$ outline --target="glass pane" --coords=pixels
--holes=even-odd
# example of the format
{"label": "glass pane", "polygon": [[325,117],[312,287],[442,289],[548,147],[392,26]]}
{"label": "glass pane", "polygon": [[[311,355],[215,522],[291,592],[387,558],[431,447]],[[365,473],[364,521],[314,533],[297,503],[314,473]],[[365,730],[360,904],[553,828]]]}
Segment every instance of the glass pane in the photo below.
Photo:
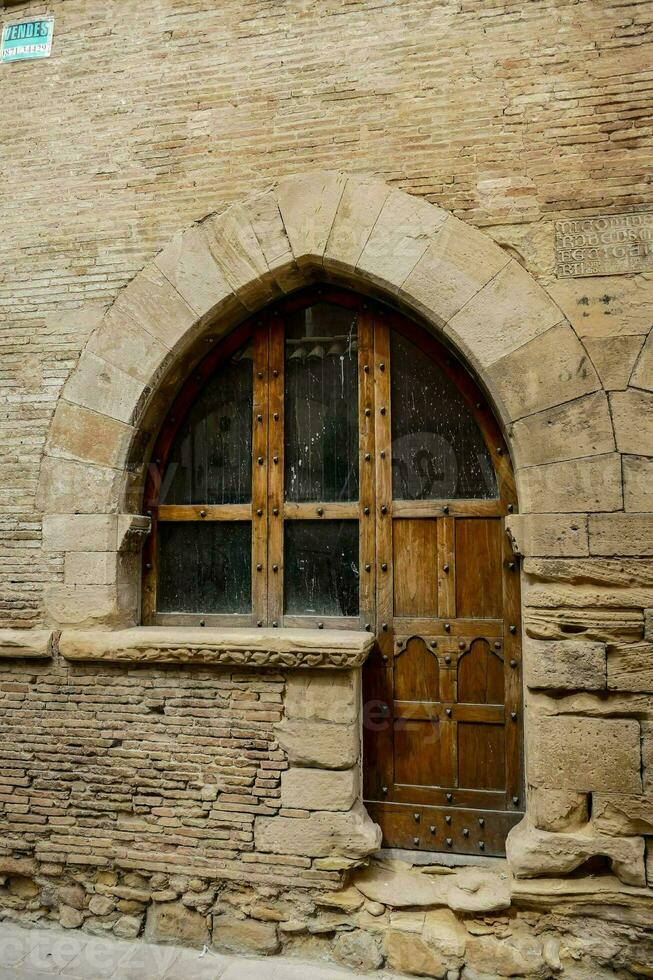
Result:
{"label": "glass pane", "polygon": [[163,522],[158,525],[158,551],[157,608],[159,612],[211,613],[247,613],[251,611],[251,524],[247,522]]}
{"label": "glass pane", "polygon": [[293,315],[287,320],[285,366],[285,498],[291,501],[351,501],[358,499],[358,397],[356,315],[342,308],[322,303]]}
{"label": "glass pane", "polygon": [[411,342],[393,330],[391,338],[391,375],[393,498],[407,500],[461,498],[487,498],[497,496],[496,477],[490,455],[482,435],[468,405],[456,387],[430,358]]}
{"label": "glass pane", "polygon": [[213,504],[246,503],[251,500],[252,440],[252,393],[253,387],[252,348],[248,347],[240,350],[209,379],[180,426],[173,442],[162,484],[160,500],[162,504],[185,504],[204,503]]}
{"label": "glass pane", "polygon": [[300,615],[357,616],[359,608],[359,564],[358,521],[290,521],[285,524],[284,588],[286,613]]}

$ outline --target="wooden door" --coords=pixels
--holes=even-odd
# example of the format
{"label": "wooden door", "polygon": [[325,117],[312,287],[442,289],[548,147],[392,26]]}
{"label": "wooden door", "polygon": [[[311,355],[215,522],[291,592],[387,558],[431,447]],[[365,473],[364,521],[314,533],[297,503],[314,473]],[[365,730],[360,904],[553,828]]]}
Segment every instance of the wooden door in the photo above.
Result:
{"label": "wooden door", "polygon": [[374,316],[375,461],[376,497],[377,647],[364,670],[364,746],[365,800],[371,816],[382,826],[385,845],[403,848],[494,855],[503,853],[506,833],[522,816],[522,778],[520,761],[519,590],[517,569],[503,527],[503,516],[514,507],[515,492],[507,454],[497,426],[474,384],[443,350],[411,324],[391,314]]}

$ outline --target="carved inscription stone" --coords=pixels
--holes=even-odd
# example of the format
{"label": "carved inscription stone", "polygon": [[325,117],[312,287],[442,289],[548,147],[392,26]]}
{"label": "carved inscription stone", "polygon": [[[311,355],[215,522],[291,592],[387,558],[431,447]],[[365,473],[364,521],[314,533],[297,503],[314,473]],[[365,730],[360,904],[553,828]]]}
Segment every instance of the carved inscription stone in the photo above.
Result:
{"label": "carved inscription stone", "polygon": [[638,272],[653,269],[653,211],[600,216],[557,221],[555,231],[555,243],[558,277],[568,277],[599,276]]}

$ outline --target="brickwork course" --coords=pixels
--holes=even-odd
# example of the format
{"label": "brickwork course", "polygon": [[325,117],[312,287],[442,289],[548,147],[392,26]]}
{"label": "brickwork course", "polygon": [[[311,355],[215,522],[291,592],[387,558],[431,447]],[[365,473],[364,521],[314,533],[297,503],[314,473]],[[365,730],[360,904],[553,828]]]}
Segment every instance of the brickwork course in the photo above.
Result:
{"label": "brickwork course", "polygon": [[[2,193],[0,214],[0,917],[236,951],[328,957],[353,968],[470,980],[486,976],[646,977],[653,968],[653,493],[653,259],[617,246],[597,275],[577,267],[564,238],[595,217],[607,227],[652,229],[653,3],[378,0],[198,2],[191,0],[53,0],[48,6],[29,0],[0,8],[0,24],[51,13],[55,19],[52,58],[0,66]],[[142,511],[142,476],[154,435],[208,325],[217,333],[319,274],[391,299],[448,338],[488,390],[514,460],[520,507],[505,523],[522,572],[527,816],[508,836],[507,862],[447,873],[371,861],[381,837],[360,802],[360,669],[367,652],[355,637],[256,639],[139,630],[140,549],[150,523]]]}

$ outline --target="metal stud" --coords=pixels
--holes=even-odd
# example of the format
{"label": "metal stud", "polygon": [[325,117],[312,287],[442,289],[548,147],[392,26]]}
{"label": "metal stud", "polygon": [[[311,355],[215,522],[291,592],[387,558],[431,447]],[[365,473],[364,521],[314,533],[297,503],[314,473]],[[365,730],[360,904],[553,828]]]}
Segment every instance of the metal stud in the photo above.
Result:
{"label": "metal stud", "polygon": [[278,464],[279,460],[279,457],[275,455],[273,458],[273,462],[274,464]]}
{"label": "metal stud", "polygon": [[470,832],[468,828],[464,828],[463,831],[463,836],[466,838],[468,838]]}
{"label": "metal stud", "polygon": [[421,817],[420,813],[417,812],[413,814],[415,822],[419,822]]}
{"label": "metal stud", "polygon": [[366,461],[370,461],[371,457],[371,454],[368,452],[367,454],[366,452],[364,457]]}
{"label": "metal stud", "polygon": [[510,624],[509,629],[510,634],[514,635],[517,633],[517,629],[516,625],[511,625]]}
{"label": "metal stud", "polygon": [[435,640],[431,640],[429,644],[429,646],[433,649],[435,649],[437,646],[437,641]]}
{"label": "metal stud", "polygon": [[369,506],[365,506],[363,510],[364,515],[369,516],[370,512],[370,510]]}
{"label": "metal stud", "polygon": [[386,454],[384,450],[381,450],[380,454],[380,458],[383,459],[385,459]]}
{"label": "metal stud", "polygon": [[387,632],[388,630],[388,624],[386,623],[382,623],[382,631]]}
{"label": "metal stud", "polygon": [[364,373],[369,373],[369,366],[370,365],[366,364],[364,366]]}
{"label": "metal stud", "polygon": [[513,513],[514,509],[514,505],[511,503],[510,502],[507,506],[507,509],[509,513]]}
{"label": "metal stud", "polygon": [[386,505],[382,505],[381,508],[381,513],[382,515],[386,515],[387,513],[387,507]]}
{"label": "metal stud", "polygon": [[444,626],[445,632],[449,633],[451,630],[451,626],[449,623],[445,623]]}
{"label": "metal stud", "polygon": [[519,797],[517,796],[513,796],[512,798],[512,802],[514,806],[518,806],[519,804]]}
{"label": "metal stud", "polygon": [[258,620],[257,623],[257,627],[261,628],[263,626],[263,622],[260,620]]}
{"label": "metal stud", "polygon": [[200,512],[200,516],[201,518],[205,518],[207,513],[206,510],[201,510]]}
{"label": "metal stud", "polygon": [[264,461],[264,457],[260,456],[259,456],[257,460],[257,461],[259,465],[263,465]]}
{"label": "metal stud", "polygon": [[479,826],[484,827],[485,825],[485,819],[483,818],[479,818],[478,820]]}
{"label": "metal stud", "polygon": [[380,413],[383,417],[386,413],[386,409],[385,406],[382,406],[380,409]]}
{"label": "metal stud", "polygon": [[510,561],[507,566],[509,571],[514,571],[516,567],[516,563],[514,561]]}
{"label": "metal stud", "polygon": [[275,628],[279,627],[278,626],[278,622],[277,621],[273,621],[272,623],[272,627]]}
{"label": "metal stud", "polygon": [[429,828],[429,830],[431,834],[435,834],[436,833],[436,829],[435,825],[430,825]]}
{"label": "metal stud", "polygon": [[451,815],[446,815],[445,818],[445,822],[450,825],[452,823],[452,819]]}
{"label": "metal stud", "polygon": [[275,507],[274,509],[273,507],[273,516],[278,516],[279,514],[279,508]]}
{"label": "metal stud", "polygon": [[274,573],[277,573],[279,568],[278,564],[273,564],[272,569]]}
{"label": "metal stud", "polygon": [[387,795],[388,791],[388,787],[386,786],[382,786],[382,793],[383,795]]}
{"label": "metal stud", "polygon": [[274,421],[278,421],[279,419],[279,413],[274,411],[273,416]]}
{"label": "metal stud", "polygon": [[512,721],[516,721],[518,716],[516,711],[511,711],[510,716]]}
{"label": "metal stud", "polygon": [[257,563],[257,565],[256,567],[258,572],[262,571],[263,567],[262,563]]}
{"label": "metal stud", "polygon": [[201,619],[199,623],[200,627],[205,627],[206,624],[204,619]]}
{"label": "metal stud", "polygon": [[449,803],[453,802],[453,794],[451,793],[446,793],[446,799]]}
{"label": "metal stud", "polygon": [[445,563],[443,566],[443,570],[445,574],[448,574],[450,570],[450,567],[448,563]]}
{"label": "metal stud", "polygon": [[262,371],[258,371],[257,373],[257,377],[258,379],[262,379],[263,377],[263,373]]}
{"label": "metal stud", "polygon": [[371,570],[371,564],[367,563],[365,565],[365,570],[366,572],[370,572]]}
{"label": "metal stud", "polygon": [[464,640],[460,640],[458,644],[458,646],[460,650],[464,650],[466,645]]}
{"label": "metal stud", "polygon": [[322,516],[324,514],[324,510],[322,507],[318,507],[316,513],[317,511],[318,516]]}
{"label": "metal stud", "polygon": [[497,455],[501,456],[503,454],[503,450],[502,447],[497,447],[496,450]]}
{"label": "metal stud", "polygon": [[149,563],[146,563],[145,565],[145,569],[146,571],[150,571],[152,567],[153,566]]}
{"label": "metal stud", "polygon": [[385,369],[385,364],[384,362],[380,362],[379,367],[380,371],[384,371]]}
{"label": "metal stud", "polygon": [[370,631],[371,629],[371,625],[370,623],[366,623],[364,627],[366,631]]}
{"label": "metal stud", "polygon": [[420,840],[418,837],[414,837],[413,840],[414,847],[415,846],[419,846]]}
{"label": "metal stud", "polygon": [[480,850],[484,850],[485,848],[485,842],[483,841],[479,841],[479,845],[478,845]]}
{"label": "metal stud", "polygon": [[388,566],[386,562],[384,562],[381,564],[381,568],[383,572],[387,572]]}
{"label": "metal stud", "polygon": [[448,847],[452,847],[453,842],[452,838],[448,837],[446,839],[446,843]]}
{"label": "metal stud", "polygon": [[444,505],[442,508],[443,514],[447,515],[448,513],[449,515],[449,507],[448,505]]}
{"label": "metal stud", "polygon": [[513,659],[511,659],[510,662],[510,666],[513,670],[514,669],[517,667],[517,660]]}
{"label": "metal stud", "polygon": [[494,649],[499,650],[501,649],[501,642],[497,640],[497,641],[494,642]]}
{"label": "metal stud", "polygon": [[317,629],[323,629],[324,627],[324,623],[320,622],[319,621]]}
{"label": "metal stud", "polygon": [[446,708],[445,711],[446,716],[450,718],[452,717],[452,709],[450,708]]}
{"label": "metal stud", "polygon": [[263,510],[260,508],[259,507],[256,511],[257,516],[261,517],[263,513]]}
{"label": "metal stud", "polygon": [[445,664],[450,665],[451,663],[452,658],[451,657],[449,654],[446,654],[444,660],[445,660]]}
{"label": "metal stud", "polygon": [[384,664],[388,662],[388,656],[384,654],[382,656],[382,661]]}
{"label": "metal stud", "polygon": [[279,373],[277,369],[274,369],[273,372],[273,377],[278,377]]}
{"label": "metal stud", "polygon": [[364,413],[366,417],[369,417],[371,413],[371,412],[370,408],[365,408],[365,409]]}
{"label": "metal stud", "polygon": [[262,424],[263,418],[262,414],[258,414],[257,417],[257,421]]}

